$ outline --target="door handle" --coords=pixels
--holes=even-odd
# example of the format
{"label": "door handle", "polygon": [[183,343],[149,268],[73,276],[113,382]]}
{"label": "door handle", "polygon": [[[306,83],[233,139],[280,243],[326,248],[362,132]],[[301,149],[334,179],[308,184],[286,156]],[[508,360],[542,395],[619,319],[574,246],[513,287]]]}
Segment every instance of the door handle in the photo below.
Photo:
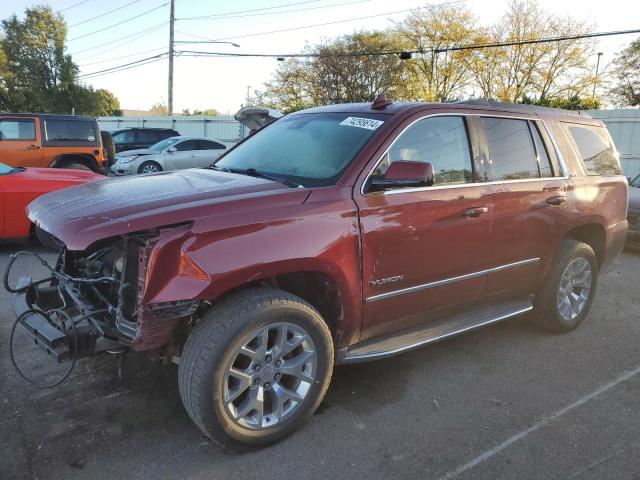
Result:
{"label": "door handle", "polygon": [[31,144],[33,145],[31,145],[25,148],[28,150],[39,150],[40,148],[39,146],[35,145]]}
{"label": "door handle", "polygon": [[566,197],[564,196],[553,196],[546,199],[546,204],[556,206],[560,205],[566,201]]}
{"label": "door handle", "polygon": [[461,213],[462,216],[470,217],[472,218],[476,218],[483,214],[488,212],[489,211],[488,207],[484,206],[486,207],[473,207],[464,209]]}

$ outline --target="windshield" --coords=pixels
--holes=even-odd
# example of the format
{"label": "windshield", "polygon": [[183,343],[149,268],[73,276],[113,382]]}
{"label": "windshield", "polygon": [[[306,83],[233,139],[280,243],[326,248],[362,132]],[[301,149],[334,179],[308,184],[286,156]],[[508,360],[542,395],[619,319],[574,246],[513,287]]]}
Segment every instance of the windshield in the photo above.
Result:
{"label": "windshield", "polygon": [[331,185],[336,183],[342,173],[363,147],[389,116],[384,114],[362,114],[334,113],[310,113],[293,115],[282,118],[255,133],[252,137],[240,144],[215,163],[214,168],[234,171],[249,170],[290,181],[306,187]]}
{"label": "windshield", "polygon": [[640,188],[640,175],[638,175],[628,184],[633,187]]}
{"label": "windshield", "polygon": [[15,168],[2,163],[0,163],[0,175],[4,175],[13,173],[19,169],[17,169]]}
{"label": "windshield", "polygon": [[179,140],[180,139],[171,138],[167,138],[148,147],[149,149],[160,152],[161,151],[165,149],[178,142]]}

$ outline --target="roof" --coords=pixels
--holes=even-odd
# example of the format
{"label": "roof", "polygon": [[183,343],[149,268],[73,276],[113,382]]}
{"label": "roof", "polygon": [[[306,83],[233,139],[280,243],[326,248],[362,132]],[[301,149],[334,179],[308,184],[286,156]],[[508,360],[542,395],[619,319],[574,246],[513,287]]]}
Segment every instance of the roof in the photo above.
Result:
{"label": "roof", "polygon": [[588,113],[581,111],[574,111],[533,105],[519,104],[486,100],[470,100],[459,102],[394,102],[381,109],[372,109],[372,103],[353,103],[329,105],[303,110],[295,113],[317,113],[321,112],[346,113],[384,113],[393,115],[410,113],[431,108],[445,108],[451,110],[493,110],[503,112],[519,113],[540,116],[570,117],[575,120],[577,116],[582,119],[592,119]]}
{"label": "roof", "polygon": [[116,132],[131,130],[146,130],[144,131],[154,130],[159,131],[157,130],[164,131],[177,131],[173,128],[167,127],[140,127],[135,126],[131,127],[126,127],[119,129],[113,131]]}
{"label": "roof", "polygon": [[44,113],[22,113],[0,112],[0,117],[10,117],[14,118],[27,117],[36,117],[53,119],[66,120],[87,120],[94,121],[97,119],[91,116],[73,115],[56,114]]}

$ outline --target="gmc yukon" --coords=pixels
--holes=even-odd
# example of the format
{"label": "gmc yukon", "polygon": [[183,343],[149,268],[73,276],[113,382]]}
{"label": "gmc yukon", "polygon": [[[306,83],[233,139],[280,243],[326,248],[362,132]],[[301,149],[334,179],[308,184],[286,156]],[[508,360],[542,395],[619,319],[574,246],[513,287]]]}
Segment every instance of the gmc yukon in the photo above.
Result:
{"label": "gmc yukon", "polygon": [[13,285],[8,271],[4,286],[15,293],[16,325],[58,362],[69,362],[101,352],[156,351],[178,363],[179,389],[186,411],[205,435],[226,445],[267,445],[288,435],[315,411],[325,395],[335,365],[386,358],[469,330],[530,312],[529,318],[552,332],[571,332],[586,318],[593,300],[599,272],[622,250],[627,233],[627,187],[612,140],[601,122],[575,112],[489,102],[466,102],[453,104],[393,103],[380,96],[373,104],[334,105],[301,111],[276,120],[231,149],[210,167],[91,183],[42,196],[28,206],[30,220],[65,245],[46,279],[21,278]]}

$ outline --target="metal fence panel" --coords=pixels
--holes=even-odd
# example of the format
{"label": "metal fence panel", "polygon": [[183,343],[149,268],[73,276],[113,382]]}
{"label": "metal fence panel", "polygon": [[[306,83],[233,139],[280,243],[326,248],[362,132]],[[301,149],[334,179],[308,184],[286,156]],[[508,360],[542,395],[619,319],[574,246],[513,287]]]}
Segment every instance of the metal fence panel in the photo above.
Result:
{"label": "metal fence panel", "polygon": [[119,129],[133,127],[143,127],[172,128],[178,131],[181,135],[190,136],[202,136],[217,139],[227,143],[234,143],[245,137],[245,128],[230,115],[223,115],[219,116],[164,116],[134,117],[98,117],[98,121],[101,128],[107,131],[113,131]]}

